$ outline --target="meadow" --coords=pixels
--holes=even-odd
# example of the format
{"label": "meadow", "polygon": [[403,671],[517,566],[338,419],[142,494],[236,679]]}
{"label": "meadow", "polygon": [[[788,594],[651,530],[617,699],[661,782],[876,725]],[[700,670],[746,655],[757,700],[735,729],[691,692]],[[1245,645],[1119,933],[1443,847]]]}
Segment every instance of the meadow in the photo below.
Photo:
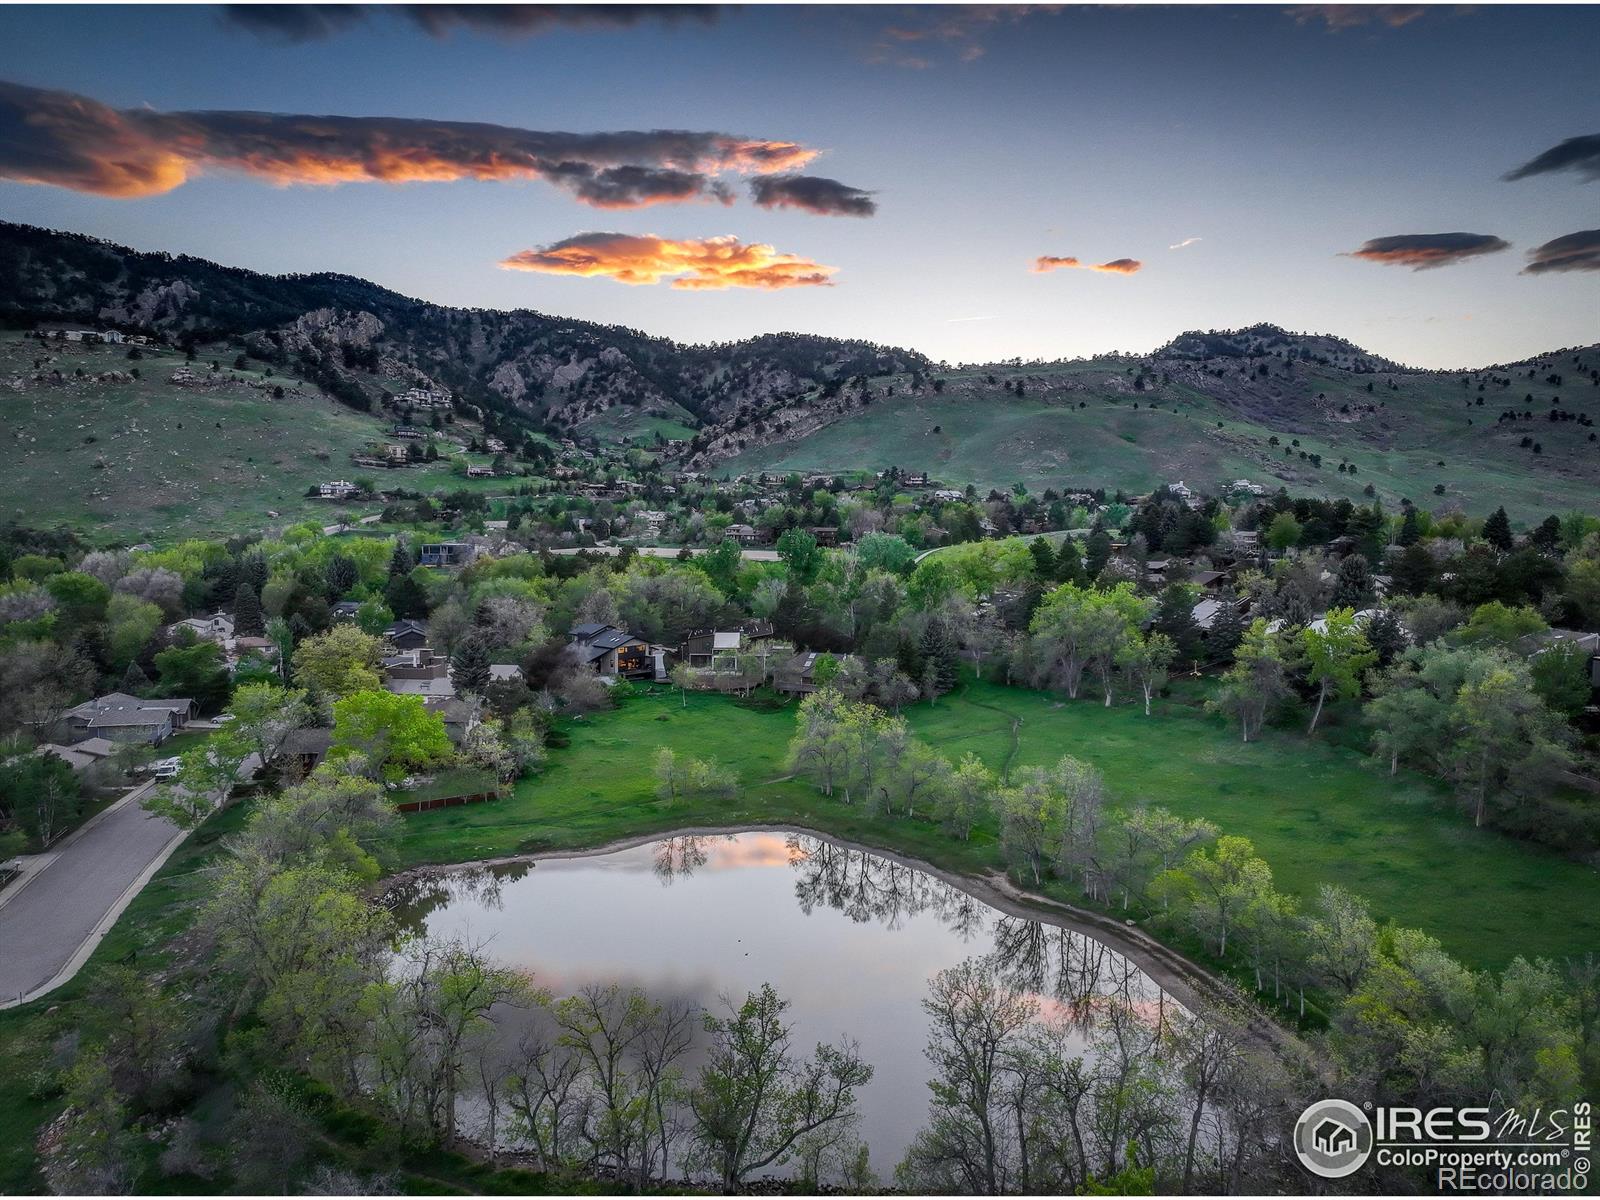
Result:
{"label": "meadow", "polygon": [[[1069,752],[1101,768],[1114,804],[1157,803],[1186,816],[1208,816],[1227,833],[1248,837],[1274,869],[1280,888],[1310,897],[1323,882],[1337,882],[1365,897],[1379,917],[1426,929],[1461,959],[1479,967],[1501,967],[1517,954],[1560,956],[1582,953],[1600,943],[1600,873],[1536,847],[1470,826],[1435,782],[1405,771],[1395,779],[1350,749],[1279,730],[1245,746],[1221,720],[1195,708],[1193,691],[1164,702],[1150,719],[1135,706],[1060,701],[1046,694],[975,682],[932,705],[916,704],[905,712],[915,731],[951,759],[972,751],[997,771],[1051,763]],[[956,871],[979,873],[1002,868],[996,828],[988,822],[967,843],[949,838],[931,823],[880,818],[827,797],[788,775],[784,760],[795,708],[747,704],[716,696],[658,690],[630,699],[617,709],[563,725],[571,744],[551,751],[548,767],[499,803],[413,815],[407,819],[401,852],[405,864],[440,863],[593,844],[681,827],[791,822],[899,851]],[[733,801],[683,800],[670,807],[654,799],[654,750],[663,745],[690,756],[714,759],[737,772],[742,787]]]}

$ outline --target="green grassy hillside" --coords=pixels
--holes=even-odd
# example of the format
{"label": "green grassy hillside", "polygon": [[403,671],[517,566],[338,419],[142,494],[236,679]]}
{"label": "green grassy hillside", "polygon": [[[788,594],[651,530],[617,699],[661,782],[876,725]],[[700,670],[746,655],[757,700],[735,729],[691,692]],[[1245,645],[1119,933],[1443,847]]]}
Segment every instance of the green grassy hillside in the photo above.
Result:
{"label": "green grassy hillside", "polygon": [[[1293,378],[1217,378],[1189,363],[1137,392],[1120,363],[1103,362],[964,370],[943,377],[943,392],[911,391],[902,377],[894,390],[800,440],[753,447],[716,466],[719,476],[758,471],[924,470],[952,486],[1103,486],[1137,493],[1179,479],[1203,489],[1242,477],[1271,488],[1361,500],[1368,485],[1390,505],[1405,497],[1434,508],[1456,505],[1478,514],[1502,505],[1524,521],[1592,502],[1600,483],[1600,449],[1579,421],[1548,421],[1550,409],[1600,412],[1600,393],[1586,377],[1550,384],[1541,365],[1522,364],[1515,372],[1354,374],[1336,368],[1296,363]],[[1513,406],[1534,418],[1500,423],[1499,413]],[[1477,392],[1477,384],[1493,375],[1511,380]],[[1519,445],[1525,435],[1540,443],[1540,453]],[[1006,389],[1023,383],[1022,396]]]}
{"label": "green grassy hillside", "polygon": [[[45,527],[70,526],[96,539],[169,541],[185,535],[242,532],[309,519],[333,522],[349,513],[376,511],[373,500],[347,506],[306,497],[307,488],[330,479],[354,477],[350,454],[382,436],[392,422],[353,411],[299,378],[265,374],[261,363],[233,370],[231,352],[219,358],[221,369],[213,373],[205,351],[188,367],[198,382],[178,385],[171,376],[186,365],[182,353],[164,348],[143,348],[140,360],[129,360],[125,347],[37,341],[0,333],[0,414],[8,444],[7,470],[0,472],[0,519]],[[468,485],[445,462],[427,467],[379,473],[380,483],[425,492]]]}

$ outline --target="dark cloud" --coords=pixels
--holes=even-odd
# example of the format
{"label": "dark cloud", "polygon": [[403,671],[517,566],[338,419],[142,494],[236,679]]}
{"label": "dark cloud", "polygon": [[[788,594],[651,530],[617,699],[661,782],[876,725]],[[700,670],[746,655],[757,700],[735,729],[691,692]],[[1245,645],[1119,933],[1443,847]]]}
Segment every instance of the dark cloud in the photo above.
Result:
{"label": "dark cloud", "polygon": [[628,5],[433,4],[395,5],[395,10],[436,38],[446,36],[456,28],[508,37],[535,36],[557,27],[598,29],[631,27],[646,21],[673,23],[692,20],[707,25],[719,16],[719,6],[654,4]]}
{"label": "dark cloud", "polygon": [[612,232],[585,232],[544,247],[517,252],[499,263],[503,269],[586,278],[606,278],[629,285],[654,285],[670,278],[672,287],[683,290],[714,290],[737,288],[772,290],[806,286],[832,286],[829,278],[837,269],[800,256],[781,253],[769,244],[745,243],[731,235],[701,239],[668,239],[653,235],[634,235]]}
{"label": "dark cloud", "polygon": [[1600,229],[1577,232],[1554,239],[1528,252],[1529,262],[1522,273],[1535,275],[1553,272],[1580,271],[1600,271]]}
{"label": "dark cloud", "polygon": [[1537,175],[1562,171],[1575,171],[1588,181],[1600,181],[1600,133],[1570,138],[1547,150],[1525,164],[1505,174],[1502,179],[1514,181]]}
{"label": "dark cloud", "polygon": [[768,174],[750,180],[750,190],[755,203],[762,208],[796,208],[817,215],[873,216],[878,208],[870,193],[830,178],[795,174],[772,175]]}
{"label": "dark cloud", "polygon": [[144,109],[116,110],[83,96],[0,82],[0,178],[124,198],[163,194],[210,168],[233,170],[281,184],[543,179],[598,207],[619,208],[699,199],[730,200],[732,192],[717,176],[725,173],[756,174],[791,170],[810,161],[817,152],[792,142],[683,130],[626,131],[583,134],[538,131],[488,124],[399,118],[320,116],[243,112],[160,112]]}
{"label": "dark cloud", "polygon": [[1037,257],[1031,269],[1035,273],[1045,273],[1062,269],[1077,269],[1109,274],[1132,275],[1142,269],[1142,261],[1130,258],[1121,258],[1098,264],[1086,263],[1073,256],[1063,256],[1044,255]]}
{"label": "dark cloud", "polygon": [[718,15],[720,6],[692,4],[595,5],[467,4],[365,5],[315,4],[223,5],[223,21],[268,39],[297,42],[327,39],[368,20],[374,13],[389,11],[435,37],[444,37],[459,29],[505,37],[531,37],[559,28],[602,30],[632,27],[646,21],[711,23]]}
{"label": "dark cloud", "polygon": [[329,38],[365,20],[369,11],[360,5],[311,3],[302,5],[288,4],[234,4],[222,6],[223,22],[270,40],[299,43]]}
{"label": "dark cloud", "polygon": [[1510,243],[1494,235],[1454,232],[1450,233],[1398,235],[1373,239],[1347,256],[1385,265],[1399,265],[1421,270],[1451,265],[1476,257],[1509,249]]}

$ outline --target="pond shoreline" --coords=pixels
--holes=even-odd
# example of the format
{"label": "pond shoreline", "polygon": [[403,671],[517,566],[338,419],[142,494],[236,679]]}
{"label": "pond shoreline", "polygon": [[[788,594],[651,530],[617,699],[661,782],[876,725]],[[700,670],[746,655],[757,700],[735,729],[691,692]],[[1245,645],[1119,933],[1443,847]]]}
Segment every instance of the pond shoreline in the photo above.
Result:
{"label": "pond shoreline", "polygon": [[[793,822],[751,823],[717,826],[689,826],[614,839],[594,846],[519,853],[445,864],[422,864],[382,878],[374,887],[380,897],[409,881],[438,877],[465,869],[591,858],[678,837],[725,836],[747,833],[795,834],[819,838],[843,849],[871,854],[933,877],[1008,915],[1040,922],[1086,935],[1129,960],[1164,991],[1192,1012],[1218,1002],[1234,991],[1232,986],[1136,925],[1026,890],[998,871],[977,876],[946,869],[889,848],[865,844]],[[1295,1052],[1305,1049],[1297,1037],[1259,1010],[1251,1015],[1251,1033],[1280,1051]]]}

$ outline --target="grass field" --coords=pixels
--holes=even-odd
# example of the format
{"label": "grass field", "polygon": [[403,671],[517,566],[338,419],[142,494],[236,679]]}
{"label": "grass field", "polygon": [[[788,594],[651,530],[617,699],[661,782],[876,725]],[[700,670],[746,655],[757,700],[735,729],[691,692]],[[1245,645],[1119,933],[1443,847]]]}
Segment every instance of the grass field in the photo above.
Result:
{"label": "grass field", "polygon": [[[1453,953],[1477,966],[1501,966],[1517,954],[1575,955],[1600,943],[1600,873],[1498,834],[1475,830],[1444,803],[1438,786],[1415,774],[1392,780],[1351,751],[1273,732],[1260,742],[1242,746],[1221,721],[1175,701],[1148,720],[1131,704],[1107,710],[1091,702],[1061,704],[1039,693],[974,683],[932,707],[918,704],[906,713],[918,732],[948,756],[974,752],[996,769],[1048,763],[1069,752],[1100,766],[1116,803],[1157,802],[1185,815],[1210,817],[1228,833],[1251,837],[1285,889],[1308,896],[1323,882],[1338,882],[1366,897],[1379,915],[1435,933]],[[784,754],[793,726],[793,707],[766,711],[710,695],[691,695],[685,709],[676,694],[657,692],[569,726],[571,746],[553,751],[548,768],[504,802],[408,816],[401,854],[407,863],[450,862],[534,850],[592,845],[620,837],[681,826],[793,821],[911,854],[954,870],[983,871],[1001,862],[993,828],[981,829],[969,843],[954,842],[928,823],[876,819],[785,777]],[[733,803],[685,801],[670,809],[654,799],[650,761],[659,744],[733,767],[744,785]]]}
{"label": "grass field", "polygon": [[[185,361],[177,351],[146,347],[140,360],[128,360],[124,347],[52,343],[46,348],[17,334],[0,334],[0,381],[32,375],[35,359],[48,358],[45,370],[60,370],[66,382],[0,388],[0,417],[8,431],[8,469],[0,473],[0,519],[51,528],[66,524],[99,539],[166,541],[193,535],[225,535],[309,519],[329,523],[378,509],[377,501],[336,504],[305,496],[307,488],[330,479],[355,477],[349,454],[380,438],[392,422],[353,411],[298,380],[225,366],[214,378],[205,355],[189,367],[208,383],[178,387],[169,378]],[[514,480],[468,480],[444,464],[369,473],[379,484],[429,494],[437,489],[508,490]],[[90,375],[139,369],[141,378],[116,383],[76,377],[79,368]],[[286,397],[276,400],[271,389],[284,384]]]}
{"label": "grass field", "polygon": [[[717,473],[878,470],[891,466],[926,471],[948,485],[1008,488],[1019,481],[1034,491],[1067,486],[1103,487],[1137,493],[1181,479],[1203,491],[1240,477],[1289,491],[1362,501],[1367,484],[1392,508],[1403,496],[1425,506],[1457,505],[1478,514],[1504,504],[1515,518],[1534,521],[1553,511],[1590,506],[1600,481],[1594,447],[1576,421],[1556,424],[1540,419],[1498,427],[1495,417],[1512,403],[1543,418],[1562,389],[1539,380],[1521,379],[1469,409],[1463,398],[1478,396],[1452,375],[1403,375],[1399,391],[1366,392],[1363,378],[1330,369],[1311,368],[1269,401],[1253,394],[1250,404],[1274,407],[1270,421],[1193,386],[1175,383],[1135,396],[1110,378],[1106,364],[1068,364],[1014,369],[988,368],[951,373],[942,394],[911,395],[904,387],[799,441],[754,448],[718,465]],[[1562,407],[1600,408],[1600,398],[1567,387]],[[999,384],[1019,376],[1031,380],[1023,397],[1005,392]],[[1358,419],[1340,411],[1382,401],[1383,410]],[[1542,441],[1542,455],[1518,447],[1523,434]],[[1320,468],[1299,457],[1300,451],[1323,456]],[[1341,458],[1356,464],[1356,474],[1338,472]]]}

